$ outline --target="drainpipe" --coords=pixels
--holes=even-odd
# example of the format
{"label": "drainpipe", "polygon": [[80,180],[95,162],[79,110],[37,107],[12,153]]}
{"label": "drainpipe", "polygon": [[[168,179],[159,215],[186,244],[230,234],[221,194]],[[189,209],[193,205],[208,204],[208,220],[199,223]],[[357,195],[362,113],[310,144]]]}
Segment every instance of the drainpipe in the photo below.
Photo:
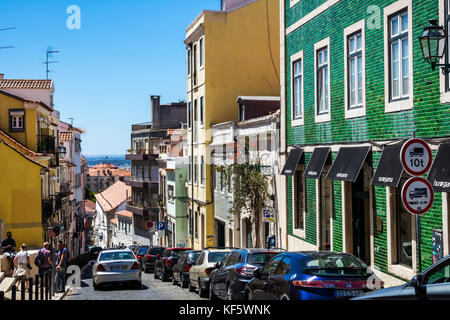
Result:
{"label": "drainpipe", "polygon": [[[194,63],[193,44],[191,41],[188,46],[190,50],[190,60],[191,86],[191,97],[190,101],[191,105],[190,116],[191,122],[190,120],[191,128],[191,150],[190,165],[192,165],[191,174],[192,177],[191,182],[191,218],[193,217],[194,213],[194,156],[194,146],[193,142],[194,142],[193,138],[194,126],[193,100],[194,100],[193,94],[194,88],[194,80],[193,82],[194,71],[193,69]],[[193,232],[189,234],[191,238],[192,247],[194,247],[194,226],[190,226]],[[193,219],[189,219],[189,226],[190,224]]]}

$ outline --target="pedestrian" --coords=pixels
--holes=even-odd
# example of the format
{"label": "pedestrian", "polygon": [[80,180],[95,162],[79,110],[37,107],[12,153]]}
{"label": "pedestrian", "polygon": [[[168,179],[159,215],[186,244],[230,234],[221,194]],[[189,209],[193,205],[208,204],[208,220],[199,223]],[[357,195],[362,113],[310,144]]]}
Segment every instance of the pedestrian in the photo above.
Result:
{"label": "pedestrian", "polygon": [[57,244],[57,248],[58,250],[56,254],[56,259],[57,257],[56,264],[56,284],[57,292],[60,293],[64,293],[65,291],[65,273],[66,269],[67,259],[68,252],[63,243],[60,239]]}
{"label": "pedestrian", "polygon": [[14,272],[14,276],[17,280],[17,287],[20,288],[19,284],[20,285],[22,281],[25,281],[26,286],[27,290],[29,288],[29,284],[27,280],[29,279],[30,275],[30,271],[32,268],[30,264],[29,255],[27,249],[28,251],[26,244],[22,244],[21,247],[21,251],[15,256],[14,260],[14,264],[16,268]]}
{"label": "pedestrian", "polygon": [[14,270],[14,264],[13,262],[16,255],[16,243],[14,239],[12,238],[12,234],[9,230],[7,233],[7,238],[2,241],[1,246],[1,250],[3,257],[5,257],[9,263],[10,268],[10,272]]}
{"label": "pedestrian", "polygon": [[35,259],[35,263],[38,267],[39,269],[38,273],[42,284],[44,276],[45,273],[49,273],[51,270],[52,263],[51,256],[50,246],[48,242],[44,242],[43,246],[44,247],[39,250]]}

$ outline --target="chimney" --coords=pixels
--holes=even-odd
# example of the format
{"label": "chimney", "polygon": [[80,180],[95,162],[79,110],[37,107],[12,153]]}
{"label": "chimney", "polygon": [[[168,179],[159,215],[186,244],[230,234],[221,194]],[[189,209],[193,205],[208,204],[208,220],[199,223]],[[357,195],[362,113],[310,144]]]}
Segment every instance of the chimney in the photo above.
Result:
{"label": "chimney", "polygon": [[151,98],[151,113],[152,111],[151,117],[152,127],[155,128],[159,128],[161,127],[160,120],[160,97],[162,96],[152,95]]}

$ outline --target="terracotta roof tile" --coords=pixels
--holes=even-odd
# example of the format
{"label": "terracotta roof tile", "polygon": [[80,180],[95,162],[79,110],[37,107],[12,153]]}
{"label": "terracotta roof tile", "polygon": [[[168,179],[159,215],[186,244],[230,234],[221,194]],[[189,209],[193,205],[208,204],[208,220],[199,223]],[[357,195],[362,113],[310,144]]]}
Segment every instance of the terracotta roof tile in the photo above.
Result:
{"label": "terracotta roof tile", "polygon": [[60,132],[60,141],[72,141],[72,132]]}
{"label": "terracotta roof tile", "polygon": [[111,218],[111,223],[115,225],[119,224],[118,223],[118,219],[117,218],[113,218],[112,220]]}
{"label": "terracotta roof tile", "polygon": [[131,198],[131,187],[126,185],[123,181],[118,181],[101,193],[95,195],[97,201],[102,208],[104,212],[109,212],[115,209],[123,203]]}
{"label": "terracotta roof tile", "polygon": [[3,89],[51,89],[53,86],[53,81],[51,80],[42,80],[22,79],[0,79],[0,88]]}
{"label": "terracotta roof tile", "polygon": [[132,218],[133,214],[132,212],[125,210],[123,211],[117,212],[116,214],[120,216],[131,218]]}
{"label": "terracotta roof tile", "polygon": [[86,214],[87,213],[94,213],[96,210],[96,206],[94,202],[90,200],[84,200],[84,205]]}

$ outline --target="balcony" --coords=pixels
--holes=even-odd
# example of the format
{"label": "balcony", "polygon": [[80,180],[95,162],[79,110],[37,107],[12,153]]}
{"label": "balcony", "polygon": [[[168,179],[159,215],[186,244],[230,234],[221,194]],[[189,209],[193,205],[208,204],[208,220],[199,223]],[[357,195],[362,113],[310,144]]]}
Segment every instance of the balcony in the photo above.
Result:
{"label": "balcony", "polygon": [[69,182],[65,182],[67,183],[61,183],[60,186],[60,194],[63,196],[68,196],[72,194],[71,190],[71,186]]}
{"label": "balcony", "polygon": [[53,199],[49,198],[49,199],[42,200],[42,221],[45,226],[49,220],[53,217],[54,211],[54,203]]}
{"label": "balcony", "polygon": [[130,179],[125,181],[125,183],[129,186],[138,188],[149,189],[154,189],[158,188],[158,181],[151,180],[150,176],[146,178],[131,176]]}
{"label": "balcony", "polygon": [[131,201],[128,201],[126,205],[126,209],[134,214],[141,215],[139,216],[149,215],[151,220],[152,219],[158,219],[159,213],[159,208],[155,207],[145,206],[147,205],[136,204]]}
{"label": "balcony", "polygon": [[40,153],[47,155],[50,154],[57,154],[56,139],[55,137],[48,135],[39,135],[37,136],[38,140],[37,147],[37,152]]}
{"label": "balcony", "polygon": [[132,125],[132,129],[133,133],[135,131],[147,130],[152,128],[152,122],[144,122],[146,123],[134,124]]}
{"label": "balcony", "polygon": [[149,150],[142,149],[138,149],[136,150],[133,149],[129,150],[130,153],[126,155],[126,160],[133,160],[137,161],[142,160],[153,160],[157,159],[158,155],[157,153],[155,154],[150,153]]}

